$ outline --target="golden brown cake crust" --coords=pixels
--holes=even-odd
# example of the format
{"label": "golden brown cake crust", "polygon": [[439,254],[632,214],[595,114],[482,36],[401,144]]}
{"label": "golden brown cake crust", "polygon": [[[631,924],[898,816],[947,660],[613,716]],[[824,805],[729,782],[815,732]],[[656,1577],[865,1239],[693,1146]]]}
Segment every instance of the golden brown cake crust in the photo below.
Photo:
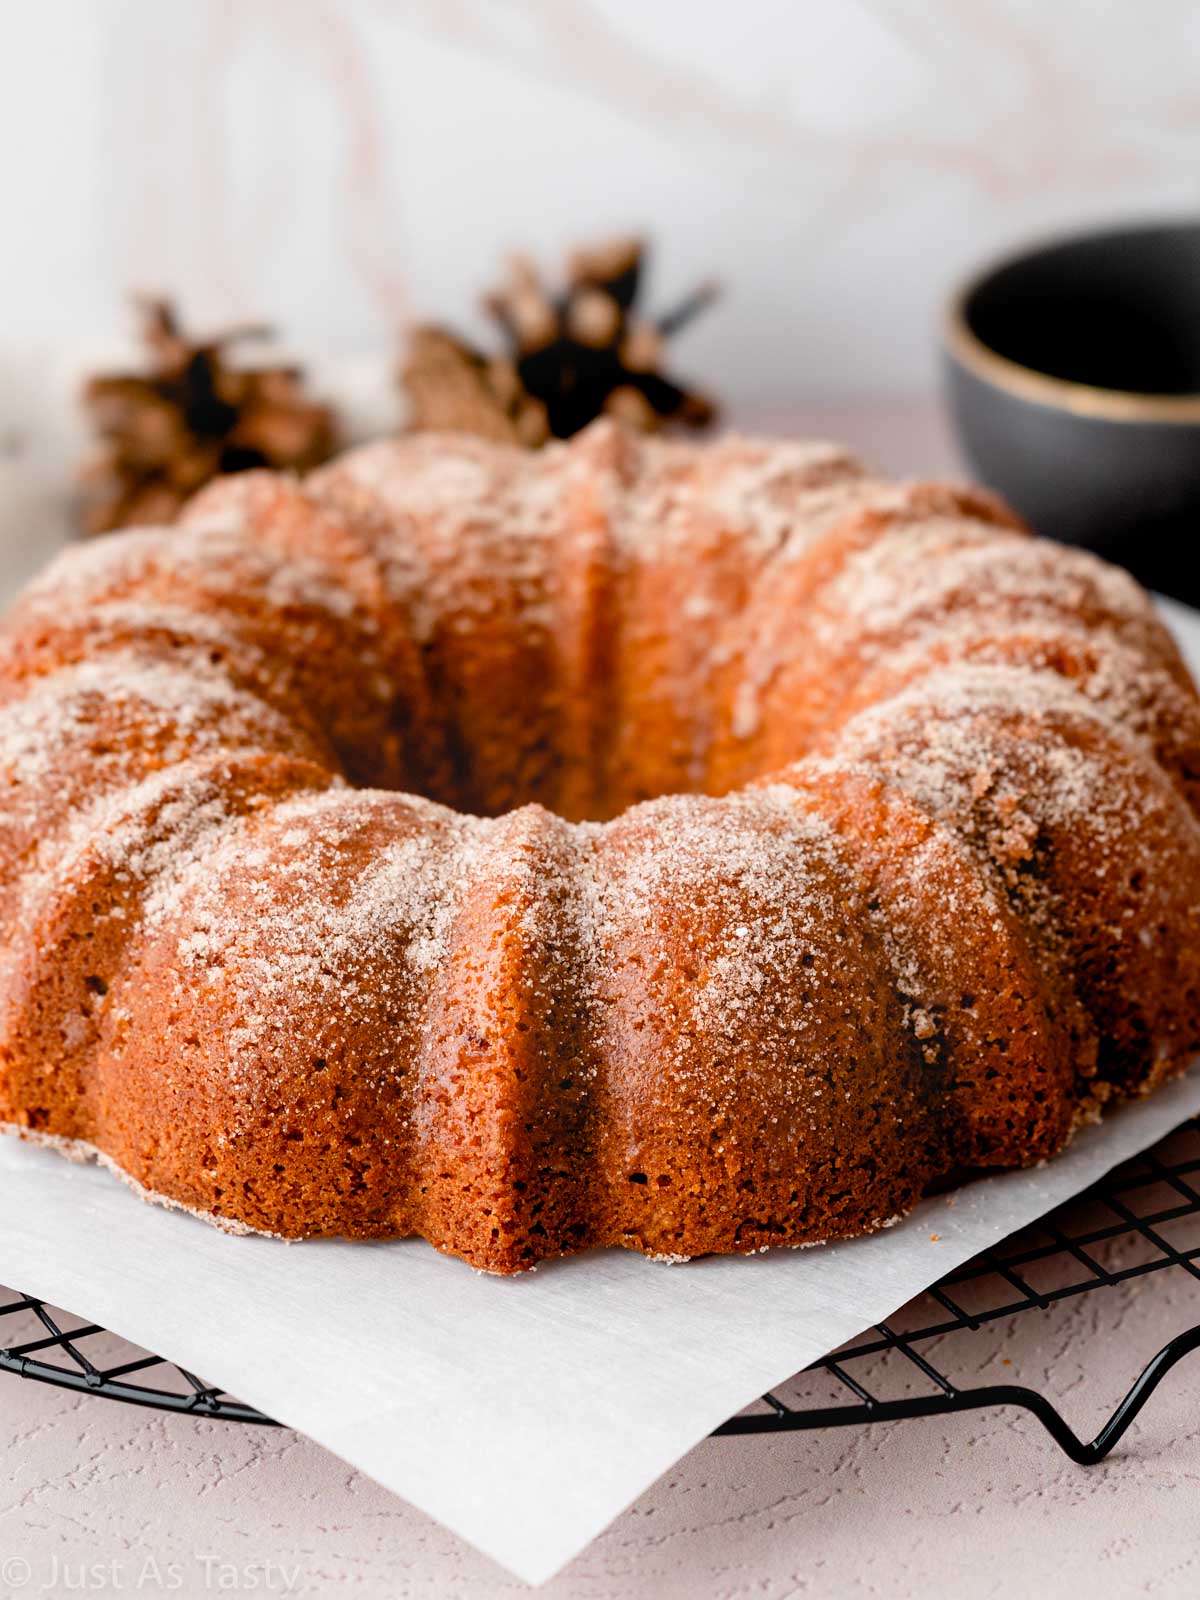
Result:
{"label": "golden brown cake crust", "polygon": [[0,631],[0,1124],[111,1163],[145,1192],[230,1225],[285,1235],[419,1236],[483,1269],[511,1273],[567,1251],[616,1244],[671,1258],[839,1238],[879,1227],[964,1169],[1025,1164],[1052,1155],[1107,1098],[1144,1092],[1200,1049],[1200,703],[1177,650],[1133,580],[1087,555],[1035,540],[981,491],[881,482],[837,447],[729,438],[708,449],[634,438],[606,422],[532,456],[475,439],[406,437],[357,450],[305,481],[250,473],[204,490],[176,528],[115,536],[66,553],[19,599]]}

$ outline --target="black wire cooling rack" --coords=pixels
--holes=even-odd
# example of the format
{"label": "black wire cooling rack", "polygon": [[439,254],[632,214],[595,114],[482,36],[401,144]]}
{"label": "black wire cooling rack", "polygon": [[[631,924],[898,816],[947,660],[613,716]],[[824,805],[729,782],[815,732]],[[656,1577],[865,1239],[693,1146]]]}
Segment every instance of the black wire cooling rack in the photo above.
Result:
{"label": "black wire cooling rack", "polygon": [[[977,1340],[1019,1314],[1049,1308],[1066,1300],[1171,1269],[1200,1280],[1200,1190],[1200,1120],[1186,1123],[1158,1147],[1127,1162],[1061,1209],[953,1272],[887,1322],[804,1370],[782,1393],[772,1392],[715,1430],[715,1436],[760,1435],[903,1420],[981,1408],[1018,1407],[1030,1412],[1074,1462],[1093,1465],[1110,1452],[1171,1368],[1200,1344],[1200,1324],[1180,1330],[1148,1363],[1094,1439],[1081,1441],[1046,1394],[1009,1382],[968,1386],[955,1382],[954,1335]],[[0,1354],[0,1372],[134,1405],[240,1423],[274,1426],[273,1420],[162,1358],[136,1351],[94,1323],[83,1323],[31,1296],[0,1290],[0,1337],[18,1335]],[[813,1403],[817,1387],[834,1391],[833,1403]]]}

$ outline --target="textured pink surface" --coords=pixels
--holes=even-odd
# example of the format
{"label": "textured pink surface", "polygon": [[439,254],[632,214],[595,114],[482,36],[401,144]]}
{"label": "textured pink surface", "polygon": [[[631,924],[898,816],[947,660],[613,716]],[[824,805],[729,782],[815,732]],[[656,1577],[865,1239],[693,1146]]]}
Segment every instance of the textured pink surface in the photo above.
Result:
{"label": "textured pink surface", "polygon": [[[555,1600],[780,1600],[786,1596],[975,1596],[1043,1594],[1066,1585],[1095,1597],[1194,1593],[1200,1585],[1200,1359],[1191,1358],[1172,1374],[1111,1460],[1088,1471],[1066,1462],[1033,1421],[1020,1414],[982,1414],[772,1440],[710,1441],[697,1448],[541,1593]],[[0,1498],[0,1595],[124,1590],[192,1595],[245,1591],[473,1600],[522,1592],[524,1587],[432,1522],[297,1435],[157,1416],[0,1378],[0,1439],[5,1469]],[[1172,1334],[1200,1319],[1200,1282],[1176,1270],[1023,1317],[954,1346],[954,1371],[962,1382],[1013,1381],[1046,1390],[1080,1433],[1092,1433],[1143,1364]],[[746,424],[844,438],[890,471],[947,471],[952,455],[939,420],[927,407],[748,418]]]}
{"label": "textured pink surface", "polygon": [[[551,1600],[782,1600],[786,1596],[974,1596],[1048,1594],[1066,1583],[1095,1597],[1193,1593],[1200,1584],[1197,1497],[1200,1492],[1200,1361],[1192,1357],[1169,1378],[1112,1460],[1086,1471],[1065,1461],[1031,1420],[1017,1413],[980,1414],[768,1441],[712,1440],[697,1448],[541,1593]],[[15,1592],[3,1562],[17,1557],[31,1564],[30,1592],[62,1592],[64,1564],[116,1562],[130,1590],[148,1561],[181,1568],[185,1594],[205,1594],[206,1556],[245,1568],[270,1561],[296,1572],[292,1594],[477,1599],[525,1592],[523,1586],[430,1521],[296,1435],[160,1417],[0,1378],[0,1434],[6,1471],[0,1498],[0,1593]],[[1029,1313],[956,1349],[962,1381],[1016,1381],[1047,1389],[1079,1431],[1093,1431],[1142,1363],[1174,1332],[1200,1317],[1200,1284],[1181,1272],[1170,1272],[1040,1313]]]}

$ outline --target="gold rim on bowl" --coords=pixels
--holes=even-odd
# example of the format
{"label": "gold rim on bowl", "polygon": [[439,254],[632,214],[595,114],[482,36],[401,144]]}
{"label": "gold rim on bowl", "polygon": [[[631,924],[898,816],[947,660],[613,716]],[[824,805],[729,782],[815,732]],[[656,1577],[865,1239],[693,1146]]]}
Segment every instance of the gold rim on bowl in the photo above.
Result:
{"label": "gold rim on bowl", "polygon": [[984,343],[971,328],[966,309],[977,289],[1003,267],[1022,258],[1018,256],[991,265],[973,275],[952,296],[945,314],[943,334],[947,351],[975,376],[1021,399],[1081,416],[1119,422],[1200,423],[1200,394],[1157,394],[1113,389],[1059,378],[1005,357]]}

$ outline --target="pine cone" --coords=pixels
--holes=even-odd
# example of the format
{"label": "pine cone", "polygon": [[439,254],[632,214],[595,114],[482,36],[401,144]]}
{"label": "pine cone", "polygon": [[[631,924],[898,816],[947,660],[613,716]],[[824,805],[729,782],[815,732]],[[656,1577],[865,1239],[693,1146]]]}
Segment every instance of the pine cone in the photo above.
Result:
{"label": "pine cone", "polygon": [[130,525],[169,522],[187,498],[215,475],[263,466],[304,471],[328,459],[338,444],[332,411],[306,397],[301,372],[293,367],[257,368],[233,366],[226,357],[229,347],[244,339],[269,337],[269,330],[255,327],[234,330],[202,344],[185,338],[168,301],[142,301],[142,335],[150,360],[145,373],[96,375],[86,383],[82,402],[101,443],[96,454],[82,469],[85,531],[94,534]]}
{"label": "pine cone", "polygon": [[413,331],[402,378],[408,393],[414,426],[419,429],[465,431],[501,442],[535,446],[544,442],[549,432],[544,407],[525,393],[513,364],[503,359],[488,361],[449,331],[426,325]]}
{"label": "pine cone", "polygon": [[674,381],[661,371],[666,339],[712,301],[716,288],[707,284],[671,312],[651,322],[634,314],[646,251],[641,240],[626,237],[575,251],[569,258],[566,290],[553,296],[543,286],[531,261],[521,256],[511,262],[507,282],[483,302],[503,332],[509,350],[492,358],[446,330],[426,325],[415,330],[402,376],[415,428],[458,429],[533,447],[551,437],[569,437],[602,414],[616,415],[649,432],[671,422],[700,427],[712,421],[717,411],[711,399]]}

